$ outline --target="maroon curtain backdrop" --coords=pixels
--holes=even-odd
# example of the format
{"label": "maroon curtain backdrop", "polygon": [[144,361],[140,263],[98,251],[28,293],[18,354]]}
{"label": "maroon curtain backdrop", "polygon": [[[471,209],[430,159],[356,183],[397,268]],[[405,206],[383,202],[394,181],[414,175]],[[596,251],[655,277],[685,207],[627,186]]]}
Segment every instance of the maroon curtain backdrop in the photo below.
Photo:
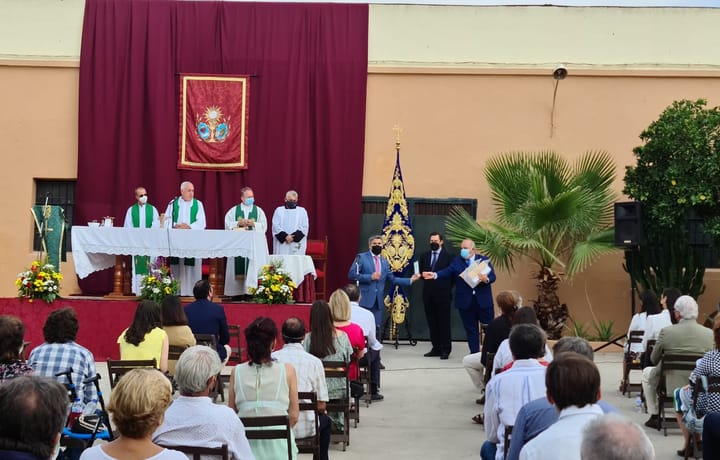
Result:
{"label": "maroon curtain backdrop", "polygon": [[[283,203],[286,190],[298,190],[300,204],[309,210],[311,239],[329,235],[328,288],[333,289],[346,281],[346,270],[353,260],[359,235],[362,184],[367,71],[368,5],[300,4],[148,0],[86,0],[80,63],[79,144],[75,223],[80,224],[110,214],[121,220],[133,199],[133,190],[138,184],[148,188],[149,201],[163,211],[169,200],[178,195],[181,180],[193,181],[197,198],[204,202],[209,228],[221,228],[225,212],[239,201],[239,189],[246,184],[254,189],[256,202],[271,220],[274,209]],[[252,74],[248,159],[249,169],[241,172],[207,172],[177,170],[178,89],[180,73]]]}

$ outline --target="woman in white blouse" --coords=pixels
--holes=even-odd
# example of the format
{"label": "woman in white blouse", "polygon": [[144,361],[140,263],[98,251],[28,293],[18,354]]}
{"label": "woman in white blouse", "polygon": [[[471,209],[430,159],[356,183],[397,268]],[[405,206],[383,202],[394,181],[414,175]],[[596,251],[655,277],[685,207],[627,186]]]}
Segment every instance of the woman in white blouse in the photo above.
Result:
{"label": "woman in white blouse", "polygon": [[643,354],[647,348],[647,342],[650,340],[656,340],[661,329],[672,325],[670,314],[668,310],[662,308],[655,294],[651,291],[647,290],[642,294],[641,298],[647,312],[647,316],[642,344],[641,344]]}

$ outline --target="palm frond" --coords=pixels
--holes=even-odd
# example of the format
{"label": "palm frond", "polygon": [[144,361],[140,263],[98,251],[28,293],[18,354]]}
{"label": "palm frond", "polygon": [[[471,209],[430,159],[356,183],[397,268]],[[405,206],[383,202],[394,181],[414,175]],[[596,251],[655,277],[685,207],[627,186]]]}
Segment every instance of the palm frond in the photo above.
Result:
{"label": "palm frond", "polygon": [[585,269],[593,261],[602,255],[618,251],[614,244],[614,229],[606,229],[590,235],[583,241],[577,242],[574,246],[569,258],[568,265],[568,276],[571,276]]}

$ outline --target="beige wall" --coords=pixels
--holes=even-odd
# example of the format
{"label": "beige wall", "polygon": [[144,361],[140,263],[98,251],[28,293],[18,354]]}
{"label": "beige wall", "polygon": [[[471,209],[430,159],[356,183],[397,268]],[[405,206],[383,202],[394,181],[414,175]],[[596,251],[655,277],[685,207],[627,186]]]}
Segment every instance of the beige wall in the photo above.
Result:
{"label": "beige wall", "polygon": [[[371,5],[366,145],[363,190],[364,195],[387,195],[394,158],[394,124],[402,126],[402,163],[408,196],[479,198],[479,219],[492,217],[482,172],[487,157],[511,150],[554,149],[572,158],[589,149],[607,149],[618,163],[616,189],[620,193],[625,165],[633,163],[632,148],[639,143],[638,134],[674,99],[708,97],[711,105],[720,105],[719,28],[715,27],[720,10],[677,9],[416,7],[411,6]],[[6,260],[0,266],[0,296],[14,296],[14,277],[33,257],[31,249],[32,226],[28,209],[34,199],[33,178],[72,178],[76,177],[78,62],[83,1],[77,0],[0,0],[0,28],[0,135],[3,139],[1,177],[4,188],[0,201],[6,220],[0,228],[0,247]],[[561,298],[580,322],[615,318],[617,332],[628,324],[629,282],[621,267],[622,253],[604,258],[561,289]],[[495,290],[518,288],[528,300],[535,296],[530,277],[532,267],[520,262],[516,274],[500,274]],[[550,121],[554,83],[550,73],[555,62],[566,62],[571,75],[559,84],[555,112],[555,131],[550,136]],[[710,312],[720,297],[719,271],[706,274],[707,291],[700,301],[702,310]],[[77,291],[71,262],[64,265],[63,296]]]}

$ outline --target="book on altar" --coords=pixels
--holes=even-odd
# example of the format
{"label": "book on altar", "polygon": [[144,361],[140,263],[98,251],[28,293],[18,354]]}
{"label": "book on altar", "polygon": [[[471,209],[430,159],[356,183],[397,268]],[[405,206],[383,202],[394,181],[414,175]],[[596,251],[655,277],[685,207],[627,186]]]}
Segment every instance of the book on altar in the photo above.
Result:
{"label": "book on altar", "polygon": [[490,273],[491,269],[487,261],[481,260],[476,260],[459,275],[466,283],[469,287],[474,288],[480,283],[480,275],[487,275]]}

